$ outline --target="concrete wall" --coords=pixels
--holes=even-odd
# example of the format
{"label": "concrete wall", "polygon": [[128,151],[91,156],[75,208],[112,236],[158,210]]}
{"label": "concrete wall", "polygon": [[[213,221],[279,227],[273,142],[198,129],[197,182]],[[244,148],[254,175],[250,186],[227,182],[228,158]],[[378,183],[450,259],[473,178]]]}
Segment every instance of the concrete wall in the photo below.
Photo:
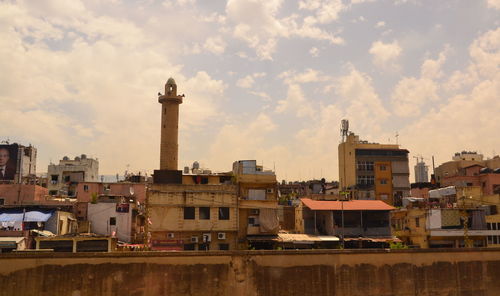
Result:
{"label": "concrete wall", "polygon": [[40,201],[44,201],[45,197],[48,193],[47,189],[37,185],[19,184],[0,184],[0,199],[4,199],[4,205],[30,204],[35,204]]}
{"label": "concrete wall", "polygon": [[496,279],[500,271],[500,249],[455,250],[383,251],[276,251],[272,252],[260,251],[198,252],[123,253],[37,254],[7,254],[0,256],[0,296],[15,295],[69,295],[73,296],[102,295],[255,295],[295,295],[390,296],[431,295],[435,296],[468,295],[495,296],[500,294],[500,282]]}
{"label": "concrete wall", "polygon": [[[95,233],[99,235],[108,236],[115,232],[118,239],[125,242],[131,242],[132,240],[131,234],[132,220],[132,209],[130,209],[128,213],[124,213],[116,212],[116,203],[98,203],[96,204],[88,203],[88,219],[90,222],[91,228],[91,232]],[[110,217],[116,217],[116,225],[110,225]]]}

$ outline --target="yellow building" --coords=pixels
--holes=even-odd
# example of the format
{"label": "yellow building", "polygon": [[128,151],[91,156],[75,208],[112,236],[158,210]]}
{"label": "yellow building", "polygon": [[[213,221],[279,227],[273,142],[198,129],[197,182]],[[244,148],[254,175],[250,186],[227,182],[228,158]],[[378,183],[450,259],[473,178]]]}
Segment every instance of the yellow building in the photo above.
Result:
{"label": "yellow building", "polygon": [[240,248],[246,248],[247,242],[255,248],[271,248],[278,233],[279,227],[278,215],[277,211],[278,207],[277,196],[277,182],[275,172],[268,170],[264,170],[262,166],[257,165],[256,160],[241,160],[233,163],[233,173],[237,186],[239,217],[239,238]]}
{"label": "yellow building", "polygon": [[392,212],[391,225],[392,223],[392,234],[402,240],[405,245],[418,248],[428,248],[429,244],[428,239],[429,233],[426,226],[427,222],[427,210],[416,208],[409,208],[407,209],[402,209]]}
{"label": "yellow building", "polygon": [[409,196],[410,190],[408,156],[408,150],[404,149],[400,149],[399,145],[387,144],[370,143],[366,141],[361,141],[357,135],[349,133],[344,142],[340,143],[338,149],[339,165],[340,187],[343,192],[349,192],[351,198],[358,199],[375,199],[384,201],[389,204],[394,205],[400,205],[403,197]]}
{"label": "yellow building", "polygon": [[227,250],[236,248],[238,226],[237,221],[237,209],[236,186],[232,185],[215,184],[215,176],[210,176],[211,184],[153,184],[148,197],[148,214],[151,224],[148,229],[151,234],[151,246],[153,250]]}

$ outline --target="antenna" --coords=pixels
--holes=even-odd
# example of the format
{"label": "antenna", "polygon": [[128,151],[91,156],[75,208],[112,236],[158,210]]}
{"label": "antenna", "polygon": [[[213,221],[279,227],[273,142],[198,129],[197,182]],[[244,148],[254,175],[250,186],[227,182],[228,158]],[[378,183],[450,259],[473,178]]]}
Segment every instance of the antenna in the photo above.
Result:
{"label": "antenna", "polygon": [[349,121],[346,119],[342,119],[341,122],[341,126],[340,131],[342,139],[341,141],[342,143],[345,142],[346,138],[348,134],[349,126]]}
{"label": "antenna", "polygon": [[396,145],[398,145],[398,141],[399,135],[397,131],[396,132],[395,136],[396,140]]}

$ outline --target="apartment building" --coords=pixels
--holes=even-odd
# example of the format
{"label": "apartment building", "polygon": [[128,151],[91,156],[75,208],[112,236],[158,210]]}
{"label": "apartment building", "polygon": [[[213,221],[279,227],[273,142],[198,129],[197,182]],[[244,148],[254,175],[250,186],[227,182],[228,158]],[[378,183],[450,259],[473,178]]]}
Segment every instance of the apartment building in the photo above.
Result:
{"label": "apartment building", "polygon": [[339,158],[339,163],[340,189],[351,198],[356,199],[381,200],[392,205],[401,205],[403,197],[409,196],[410,190],[409,175],[408,150],[402,149],[397,144],[387,144],[371,143],[360,140],[358,136],[351,132],[346,138],[344,142],[340,143],[338,148]]}

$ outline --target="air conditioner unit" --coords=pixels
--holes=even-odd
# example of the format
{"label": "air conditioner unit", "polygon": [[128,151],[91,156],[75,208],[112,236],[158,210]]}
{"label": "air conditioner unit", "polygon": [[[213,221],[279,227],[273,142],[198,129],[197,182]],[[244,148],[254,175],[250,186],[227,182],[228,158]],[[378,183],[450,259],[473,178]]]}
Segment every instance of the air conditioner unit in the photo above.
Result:
{"label": "air conditioner unit", "polygon": [[169,239],[173,239],[175,236],[175,234],[173,233],[167,233],[167,238]]}
{"label": "air conditioner unit", "polygon": [[211,240],[211,234],[209,233],[205,233],[201,236],[203,236],[203,242],[210,242]]}
{"label": "air conditioner unit", "polygon": [[250,215],[259,215],[259,209],[251,209],[250,211]]}
{"label": "air conditioner unit", "polygon": [[191,243],[198,243],[198,237],[196,236],[192,236],[191,239]]}
{"label": "air conditioner unit", "polygon": [[267,193],[274,193],[274,189],[272,188],[267,188]]}
{"label": "air conditioner unit", "polygon": [[225,240],[226,238],[226,233],[222,232],[219,232],[217,236],[218,239],[221,240]]}

